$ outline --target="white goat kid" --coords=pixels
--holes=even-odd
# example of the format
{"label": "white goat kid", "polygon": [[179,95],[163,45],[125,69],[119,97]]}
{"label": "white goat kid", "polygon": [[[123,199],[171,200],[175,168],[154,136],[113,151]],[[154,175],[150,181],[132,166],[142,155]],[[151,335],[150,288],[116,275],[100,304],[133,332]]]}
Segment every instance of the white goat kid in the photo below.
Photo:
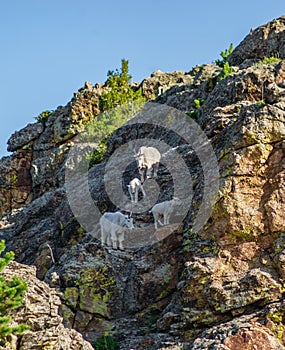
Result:
{"label": "white goat kid", "polygon": [[144,190],[141,181],[137,178],[135,178],[130,181],[129,185],[127,185],[128,189],[131,199],[132,202],[138,203],[138,196],[140,190],[145,197],[146,195],[146,194]]}
{"label": "white goat kid", "polygon": [[109,212],[104,213],[100,219],[101,235],[101,241],[102,245],[106,245],[111,246],[112,244],[113,249],[118,249],[124,250],[123,244],[125,231],[128,229],[132,230],[134,227],[133,220],[129,215],[125,215],[118,211],[113,213]]}
{"label": "white goat kid", "polygon": [[156,148],[152,147],[149,147],[143,146],[138,149],[140,150],[135,154],[135,157],[138,163],[139,172],[140,174],[141,180],[143,183],[145,179],[144,175],[146,170],[146,177],[151,179],[151,175],[152,169],[154,174],[153,176],[156,177],[159,164],[161,158],[161,154],[160,153]]}
{"label": "white goat kid", "polygon": [[[150,211],[153,215],[154,219],[154,225],[156,230],[158,227],[158,222],[161,226],[166,225],[170,224],[169,223],[170,216],[173,211],[175,206],[181,204],[181,200],[177,197],[173,197],[173,199],[171,200],[155,204],[153,207]],[[160,217],[163,217],[164,222],[163,223],[160,221]]]}

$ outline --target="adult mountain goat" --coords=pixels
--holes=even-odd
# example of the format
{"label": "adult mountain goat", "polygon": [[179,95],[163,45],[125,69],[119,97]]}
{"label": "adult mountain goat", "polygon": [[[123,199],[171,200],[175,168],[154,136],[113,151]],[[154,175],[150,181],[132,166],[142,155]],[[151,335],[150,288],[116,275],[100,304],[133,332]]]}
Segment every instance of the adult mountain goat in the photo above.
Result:
{"label": "adult mountain goat", "polygon": [[153,176],[156,177],[159,164],[161,157],[161,155],[159,151],[154,147],[141,146],[135,156],[136,160],[137,160],[141,181],[144,182],[145,180],[145,170],[146,172],[146,176],[147,178],[151,178],[151,173],[153,169]]}
{"label": "adult mountain goat", "polygon": [[[154,220],[154,225],[156,230],[158,227],[158,222],[161,226],[166,225],[170,224],[169,223],[170,216],[173,211],[175,206],[181,204],[181,200],[177,197],[173,197],[173,198],[174,199],[155,204],[151,210],[149,211],[153,214]],[[162,216],[164,221],[163,224],[160,220]]]}
{"label": "adult mountain goat", "polygon": [[124,250],[123,244],[125,231],[128,229],[132,230],[134,227],[133,220],[129,215],[125,215],[118,211],[119,212],[108,212],[104,213],[100,219],[101,235],[101,241],[102,245],[106,245],[111,246],[112,244],[113,249],[118,249]]}

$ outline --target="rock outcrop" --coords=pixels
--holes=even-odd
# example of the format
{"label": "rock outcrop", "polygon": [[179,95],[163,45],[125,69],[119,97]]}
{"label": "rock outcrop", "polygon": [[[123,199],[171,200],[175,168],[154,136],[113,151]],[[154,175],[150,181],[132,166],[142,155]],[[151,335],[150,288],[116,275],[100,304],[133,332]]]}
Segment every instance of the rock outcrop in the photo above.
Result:
{"label": "rock outcrop", "polygon": [[259,27],[254,30],[252,29],[248,35],[245,38],[237,47],[234,51],[229,60],[230,64],[238,66],[244,63],[248,65],[255,61],[262,59],[266,57],[271,57],[273,56],[283,58],[285,57],[285,46],[284,42],[285,38],[284,28],[285,20],[285,15],[279,18],[272,21],[265,25]]}
{"label": "rock outcrop", "polygon": [[[8,248],[15,252],[17,262],[37,266],[37,276],[49,283],[61,293],[61,311],[65,326],[78,330],[86,340],[92,341],[106,332],[119,340],[120,349],[195,349],[285,349],[285,310],[283,301],[285,270],[285,184],[285,54],[284,47],[285,21],[282,17],[252,31],[228,58],[234,72],[222,80],[217,79],[222,69],[212,64],[196,67],[188,73],[181,72],[167,73],[157,72],[133,88],[141,86],[144,94],[158,103],[172,107],[193,117],[210,141],[217,159],[219,168],[219,193],[213,204],[213,210],[205,226],[197,231],[193,231],[193,222],[201,205],[205,183],[201,163],[186,140],[149,125],[144,128],[127,126],[116,131],[109,140],[106,159],[88,172],[90,191],[94,202],[103,211],[116,211],[116,206],[109,198],[104,185],[104,173],[108,160],[118,147],[128,142],[132,137],[162,139],[181,154],[192,176],[193,197],[189,212],[182,224],[176,227],[164,226],[155,233],[161,239],[119,251],[103,247],[98,239],[99,226],[95,219],[90,219],[95,229],[87,233],[74,216],[66,194],[65,179],[65,161],[78,133],[82,131],[85,123],[98,115],[98,98],[105,86],[87,84],[77,93],[69,104],[54,111],[44,126],[36,123],[13,135],[9,142],[9,148],[14,154],[1,160],[1,234]],[[162,193],[160,200],[172,195],[172,178],[161,165],[156,182]],[[139,227],[136,238],[150,225],[152,218],[147,215],[134,214]],[[126,179],[136,171],[136,165],[131,165],[125,172]],[[84,191],[80,178],[75,190]],[[194,102],[198,99],[204,103],[198,109]],[[52,280],[55,272],[60,278],[56,281]],[[276,60],[263,60],[274,55]]]}
{"label": "rock outcrop", "polygon": [[13,312],[11,316],[14,326],[18,324],[24,323],[31,328],[20,336],[12,335],[8,343],[5,344],[5,348],[0,346],[1,349],[10,350],[50,349],[59,350],[93,350],[91,344],[84,340],[81,335],[73,329],[68,329],[63,325],[61,316],[59,315],[58,310],[61,304],[60,300],[54,289],[50,288],[46,283],[41,281],[36,278],[36,271],[35,267],[20,264],[13,261],[3,270],[2,274],[7,280],[11,279],[15,275],[27,282],[28,286],[22,306]]}

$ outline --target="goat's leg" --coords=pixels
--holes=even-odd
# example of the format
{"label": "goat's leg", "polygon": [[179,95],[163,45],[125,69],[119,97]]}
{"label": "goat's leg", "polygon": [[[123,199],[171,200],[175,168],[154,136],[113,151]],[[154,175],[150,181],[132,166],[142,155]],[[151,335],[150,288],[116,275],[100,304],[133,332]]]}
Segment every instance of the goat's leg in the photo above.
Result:
{"label": "goat's leg", "polygon": [[134,202],[137,203],[138,203],[138,189],[136,189],[135,192],[135,198]]}
{"label": "goat's leg", "polygon": [[146,175],[147,179],[149,179],[153,176],[151,176],[152,168],[147,168]]}
{"label": "goat's leg", "polygon": [[121,233],[118,238],[119,245],[119,249],[122,250],[124,250],[123,244],[124,238],[124,233]]}
{"label": "goat's leg", "polygon": [[142,185],[141,186],[140,188],[144,197],[146,196],[146,194]]}
{"label": "goat's leg", "polygon": [[157,177],[158,165],[160,164],[157,163],[153,165],[153,169],[154,177]]}
{"label": "goat's leg", "polygon": [[133,195],[132,191],[130,187],[128,187],[128,191],[131,199],[131,202],[133,202]]}
{"label": "goat's leg", "polygon": [[117,239],[112,239],[112,245],[113,249],[117,249]]}
{"label": "goat's leg", "polygon": [[166,211],[163,215],[164,223],[164,225],[167,225],[167,213]]}
{"label": "goat's leg", "polygon": [[158,227],[157,222],[158,224],[158,220],[157,213],[153,212],[154,222],[155,229],[159,228]]}
{"label": "goat's leg", "polygon": [[101,244],[104,245],[106,244],[106,234],[102,226],[101,229]]}
{"label": "goat's leg", "polygon": [[143,184],[144,180],[144,175],[145,169],[144,168],[141,168],[139,169],[140,179]]}
{"label": "goat's leg", "polygon": [[157,213],[157,221],[161,226],[165,225],[160,221],[160,217],[164,215],[163,214]]}
{"label": "goat's leg", "polygon": [[110,232],[107,234],[106,241],[107,246],[111,246],[111,236]]}
{"label": "goat's leg", "polygon": [[160,225],[163,226],[165,225],[165,223],[161,223],[163,222],[159,220],[159,217],[158,220],[157,220]]}
{"label": "goat's leg", "polygon": [[169,224],[170,212],[166,212],[164,218],[165,225],[168,225]]}
{"label": "goat's leg", "polygon": [[111,236],[112,244],[113,249],[117,249],[117,233],[112,230],[111,232]]}

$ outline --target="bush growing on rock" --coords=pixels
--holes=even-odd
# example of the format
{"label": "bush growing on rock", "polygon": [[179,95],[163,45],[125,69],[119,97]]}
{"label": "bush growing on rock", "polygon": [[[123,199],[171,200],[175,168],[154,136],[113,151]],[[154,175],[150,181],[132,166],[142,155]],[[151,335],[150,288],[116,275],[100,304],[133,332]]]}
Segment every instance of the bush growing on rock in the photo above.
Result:
{"label": "bush growing on rock", "polygon": [[233,44],[231,43],[228,49],[226,49],[223,51],[221,51],[220,55],[222,58],[223,59],[219,59],[215,60],[215,64],[220,67],[223,68],[225,64],[228,60],[229,57],[233,51]]}
{"label": "bush growing on rock", "polygon": [[199,115],[199,110],[204,103],[204,99],[200,98],[194,100],[192,105],[193,109],[185,113],[185,114],[189,116],[193,119],[197,119],[197,118]]}
{"label": "bush growing on rock", "polygon": [[109,138],[114,131],[119,128],[124,124],[132,117],[134,112],[140,108],[141,104],[137,104],[133,106],[126,105],[119,108],[115,108],[109,111],[100,114],[87,125],[85,139],[89,142],[93,142],[97,143],[96,151],[91,151],[86,154],[86,159],[89,163],[89,167],[90,167],[101,162],[106,151],[107,147],[107,142]]}
{"label": "bush growing on rock", "polygon": [[[3,345],[7,337],[12,334],[21,334],[30,327],[24,324],[20,324],[16,326],[10,326],[11,321],[11,317],[8,316],[10,311],[15,309],[21,306],[23,301],[23,295],[27,288],[27,283],[15,276],[11,280],[7,280],[2,276],[0,276],[0,344]],[[8,264],[8,263],[14,259],[14,252],[6,252],[3,258],[0,258],[0,273]],[[0,254],[5,250],[5,243],[3,239],[0,243]]]}
{"label": "bush growing on rock", "polygon": [[132,102],[142,102],[147,100],[142,94],[141,88],[135,91],[130,84],[132,76],[129,73],[128,61],[122,58],[121,63],[121,70],[116,69],[115,71],[108,71],[107,76],[107,86],[110,91],[102,93],[99,104],[101,112],[112,109],[119,106]]}
{"label": "bush growing on rock", "polygon": [[265,64],[265,65],[277,63],[281,61],[281,60],[282,59],[277,56],[272,56],[270,57],[266,57],[257,64],[257,65],[261,64],[259,65]]}
{"label": "bush growing on rock", "polygon": [[93,342],[93,346],[95,350],[114,350],[118,349],[118,344],[115,338],[112,337],[108,335],[105,335],[97,339]]}
{"label": "bush growing on rock", "polygon": [[228,61],[229,58],[233,51],[233,44],[231,43],[228,49],[226,49],[220,53],[220,55],[222,59],[219,59],[215,60],[215,64],[220,67],[223,69],[217,78],[217,83],[228,76],[229,75],[233,72],[233,68],[230,65]]}
{"label": "bush growing on rock", "polygon": [[222,71],[221,72],[217,78],[217,82],[218,82],[225,78],[233,72],[233,68],[230,66],[229,62],[226,62],[223,67]]}
{"label": "bush growing on rock", "polygon": [[48,119],[53,112],[54,111],[46,110],[42,112],[36,117],[35,118],[37,121],[45,124]]}
{"label": "bush growing on rock", "polygon": [[[101,114],[98,116],[88,124],[87,129],[88,138],[98,142],[98,148],[93,152],[89,152],[86,157],[90,167],[101,162],[107,147],[107,141],[111,134],[117,129],[130,119],[138,106],[146,102],[146,98],[142,94],[141,88],[135,91],[130,85],[131,75],[129,74],[128,61],[122,58],[121,70],[109,71],[107,74],[108,78],[107,83],[108,92],[103,92],[99,102]],[[137,106],[128,107],[135,102]]]}

